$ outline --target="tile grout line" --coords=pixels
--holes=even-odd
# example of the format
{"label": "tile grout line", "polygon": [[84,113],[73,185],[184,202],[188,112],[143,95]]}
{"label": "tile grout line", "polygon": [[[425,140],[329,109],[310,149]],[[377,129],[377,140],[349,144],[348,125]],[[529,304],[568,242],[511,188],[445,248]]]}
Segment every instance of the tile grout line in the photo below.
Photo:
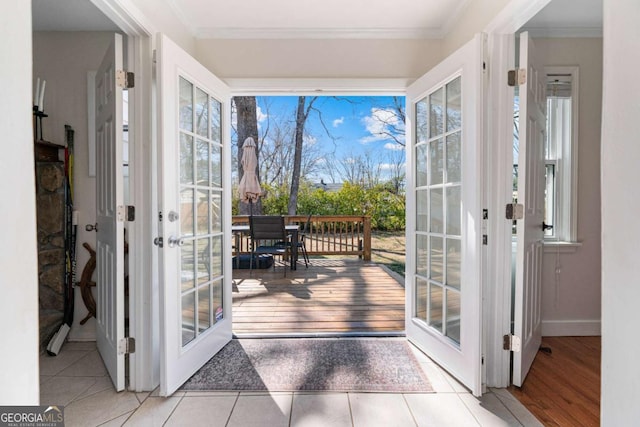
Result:
{"label": "tile grout line", "polygon": [[240,396],[240,392],[239,392],[237,393],[236,394],[236,398],[230,412],[229,413],[228,418],[225,424],[225,427],[229,425],[231,418],[238,402]]}

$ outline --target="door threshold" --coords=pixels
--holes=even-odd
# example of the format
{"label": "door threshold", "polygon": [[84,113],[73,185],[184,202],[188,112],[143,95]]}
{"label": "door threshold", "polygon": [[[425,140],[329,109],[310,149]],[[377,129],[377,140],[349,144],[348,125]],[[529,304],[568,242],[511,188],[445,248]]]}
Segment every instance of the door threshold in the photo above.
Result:
{"label": "door threshold", "polygon": [[370,332],[359,332],[356,331],[352,332],[300,332],[250,333],[233,333],[233,339],[270,339],[293,338],[370,338],[374,337],[378,338],[393,337],[406,337],[405,331]]}

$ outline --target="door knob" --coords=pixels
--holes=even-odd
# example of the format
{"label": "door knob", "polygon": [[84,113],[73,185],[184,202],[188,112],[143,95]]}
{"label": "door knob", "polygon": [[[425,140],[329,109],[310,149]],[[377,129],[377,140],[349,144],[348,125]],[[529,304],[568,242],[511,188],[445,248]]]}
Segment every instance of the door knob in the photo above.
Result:
{"label": "door knob", "polygon": [[178,238],[174,236],[170,236],[168,240],[168,246],[171,247],[176,247],[176,246],[180,247],[184,245],[184,239],[182,238]]}
{"label": "door knob", "polygon": [[544,222],[542,224],[542,230],[544,231],[553,229],[553,225],[547,224]]}

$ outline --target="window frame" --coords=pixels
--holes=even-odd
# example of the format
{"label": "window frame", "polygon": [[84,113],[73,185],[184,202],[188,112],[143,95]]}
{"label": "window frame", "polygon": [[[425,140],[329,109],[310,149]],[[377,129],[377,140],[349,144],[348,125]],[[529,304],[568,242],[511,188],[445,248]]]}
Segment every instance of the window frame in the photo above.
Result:
{"label": "window frame", "polygon": [[545,246],[554,247],[564,247],[570,250],[578,245],[577,236],[578,156],[579,136],[578,132],[579,104],[579,66],[546,66],[545,71],[548,81],[549,75],[558,74],[571,75],[572,82],[571,93],[571,136],[568,141],[564,141],[558,146],[556,158],[552,160],[545,158],[545,166],[553,164],[555,168],[555,193],[553,197],[555,208],[555,221],[552,235],[544,237]]}

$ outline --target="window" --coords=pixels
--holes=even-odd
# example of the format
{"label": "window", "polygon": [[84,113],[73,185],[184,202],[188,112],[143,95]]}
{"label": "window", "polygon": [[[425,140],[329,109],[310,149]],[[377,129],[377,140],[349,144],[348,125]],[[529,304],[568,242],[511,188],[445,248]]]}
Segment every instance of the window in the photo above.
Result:
{"label": "window", "polygon": [[546,241],[571,242],[576,242],[577,156],[577,111],[578,67],[548,67],[545,69],[547,76],[547,137],[545,145],[546,184],[545,191],[545,218],[544,222],[550,226],[545,231],[545,237]]}

